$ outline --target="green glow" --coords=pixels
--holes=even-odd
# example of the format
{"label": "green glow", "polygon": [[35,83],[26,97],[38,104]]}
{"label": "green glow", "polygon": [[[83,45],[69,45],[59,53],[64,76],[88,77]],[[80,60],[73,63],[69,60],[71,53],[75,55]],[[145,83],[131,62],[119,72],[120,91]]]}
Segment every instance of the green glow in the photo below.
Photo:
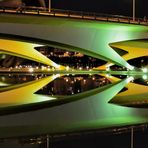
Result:
{"label": "green glow", "polygon": [[[24,113],[26,116],[21,116],[20,114],[14,115],[10,118],[4,117],[0,119],[1,124],[0,128],[4,132],[0,135],[4,134],[8,136],[13,134],[20,135],[30,133],[28,134],[43,133],[53,133],[75,131],[108,127],[148,122],[148,110],[146,109],[133,108],[125,107],[128,104],[141,101],[147,101],[148,92],[147,91],[147,87],[136,84],[130,83],[133,79],[133,77],[129,77],[123,80],[116,79],[111,76],[107,77],[113,80],[113,84],[97,89],[88,92],[82,93],[68,97],[64,97],[58,100],[58,99],[47,96],[39,95],[35,94],[36,91],[60,75],[55,75],[42,79],[39,81],[35,81],[20,85],[10,86],[6,88],[0,89],[1,107],[33,103],[51,103],[50,100],[59,101],[54,107],[29,113]],[[148,46],[147,41],[143,41],[143,44],[139,39],[148,38],[148,26],[125,24],[104,22],[74,19],[46,17],[15,15],[5,15],[1,14],[0,21],[0,32],[4,34],[9,34],[18,35],[21,41],[21,36],[33,38],[37,39],[34,44],[41,45],[51,45],[54,47],[61,47],[64,49],[75,51],[79,51],[88,55],[98,58],[132,69],[133,67],[126,62],[126,59],[131,58],[131,55],[135,56],[147,55]],[[125,60],[110,47],[117,46],[121,49],[123,44],[124,44],[123,50],[127,50],[130,54],[130,57],[125,57],[129,54],[124,55]],[[38,128],[33,131],[23,129],[22,126],[25,127],[39,127],[43,126],[48,128]],[[120,92],[125,86],[129,89],[124,92]],[[19,127],[20,131],[16,130],[18,133],[13,132],[15,127]],[[132,54],[131,51],[132,49],[139,52]],[[17,30],[6,29],[11,27]],[[144,53],[140,53],[142,50]],[[125,106],[119,106],[124,104]],[[24,123],[25,120],[28,123]]]}
{"label": "green glow", "polygon": [[[88,55],[91,55],[97,58],[98,58],[129,68],[127,69],[132,69],[132,66],[130,65],[111,48],[108,45],[109,43],[121,41],[126,40],[131,40],[137,38],[146,38],[148,35],[148,30],[147,26],[115,23],[103,22],[84,20],[80,20],[72,19],[43,17],[28,16],[24,16],[12,15],[13,16],[6,15],[2,15],[0,19],[0,20],[5,26],[9,26],[9,23],[12,23],[15,28],[16,25],[18,29],[18,31],[20,26],[17,24],[28,24],[25,26],[23,26],[24,28],[22,31],[21,27],[19,33],[17,30],[17,35],[26,36],[43,39],[44,40],[51,41],[57,43],[53,46],[58,46],[58,43],[65,45],[68,49],[69,46],[73,47],[74,52],[75,51],[79,51]],[[0,32],[5,32],[2,30],[0,30]],[[25,27],[27,26],[26,30],[25,28]],[[11,34],[11,30],[9,33]],[[15,34],[15,30],[13,33]],[[63,37],[64,34],[64,39]]]}
{"label": "green glow", "polygon": [[142,77],[144,80],[148,79],[148,76],[147,75],[143,75]]}

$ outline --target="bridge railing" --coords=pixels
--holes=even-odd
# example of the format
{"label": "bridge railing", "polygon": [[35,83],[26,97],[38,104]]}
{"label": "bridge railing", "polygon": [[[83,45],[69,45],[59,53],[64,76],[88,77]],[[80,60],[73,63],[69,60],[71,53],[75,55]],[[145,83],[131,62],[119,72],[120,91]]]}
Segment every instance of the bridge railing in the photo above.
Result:
{"label": "bridge railing", "polygon": [[136,18],[134,22],[132,18],[133,17],[129,17],[120,15],[114,15],[99,13],[90,12],[76,11],[67,10],[55,9],[51,9],[50,13],[47,8],[39,7],[25,6],[21,6],[23,7],[0,7],[0,13],[11,13],[24,14],[41,15],[53,16],[62,17],[67,17],[81,19],[95,20],[102,21],[117,22],[135,24],[148,25],[148,19],[144,18]]}
{"label": "bridge railing", "polygon": [[58,15],[63,14],[63,16],[68,17],[76,18],[89,19],[103,21],[119,22],[125,23],[138,24],[148,25],[148,19],[139,18],[135,18],[135,20],[134,22],[132,17],[131,17],[119,15],[104,14],[102,13],[89,12],[77,11],[66,10],[56,9],[52,9],[52,11],[51,11],[54,16],[60,16]]}

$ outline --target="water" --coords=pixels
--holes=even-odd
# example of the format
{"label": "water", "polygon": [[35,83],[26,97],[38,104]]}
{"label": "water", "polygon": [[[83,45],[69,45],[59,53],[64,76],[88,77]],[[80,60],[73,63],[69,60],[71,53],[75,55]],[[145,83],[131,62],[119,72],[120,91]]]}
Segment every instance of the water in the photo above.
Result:
{"label": "water", "polygon": [[[69,99],[69,101],[79,98],[81,99],[89,96],[90,97],[101,92],[110,88],[116,87],[116,91],[112,92],[114,96],[108,102],[111,103],[124,106],[137,107],[143,107],[147,108],[148,104],[147,97],[148,93],[147,88],[148,84],[148,80],[147,69],[141,70],[143,67],[146,68],[148,62],[147,60],[147,56],[134,59],[128,61],[131,65],[138,66],[138,70],[129,71],[125,67],[121,67],[116,65],[111,66],[109,69],[103,70],[96,70],[95,68],[106,64],[106,62],[102,60],[91,57],[78,52],[71,51],[67,51],[62,49],[52,47],[44,46],[39,47],[35,47],[35,49],[56,63],[62,65],[66,67],[66,69],[62,71],[55,70],[55,68],[36,62],[18,57],[13,56],[5,54],[2,54],[0,58],[0,98],[4,98],[2,103],[0,104],[0,108],[15,106],[16,107],[20,105],[26,105],[34,103],[38,104],[44,102],[48,101],[48,103],[56,102]],[[119,91],[117,86],[120,81],[122,85]]]}

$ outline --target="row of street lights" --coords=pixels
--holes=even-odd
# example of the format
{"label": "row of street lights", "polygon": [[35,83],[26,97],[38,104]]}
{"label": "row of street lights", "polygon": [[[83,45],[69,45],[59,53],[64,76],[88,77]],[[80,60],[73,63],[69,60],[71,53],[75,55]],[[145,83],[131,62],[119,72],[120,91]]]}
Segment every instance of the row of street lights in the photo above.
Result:
{"label": "row of street lights", "polygon": [[[132,7],[133,11],[133,15],[132,18],[133,16],[133,21],[135,21],[135,4],[136,6],[135,0],[133,0],[133,9]],[[49,3],[48,8],[49,12],[51,12],[51,0],[48,0]]]}

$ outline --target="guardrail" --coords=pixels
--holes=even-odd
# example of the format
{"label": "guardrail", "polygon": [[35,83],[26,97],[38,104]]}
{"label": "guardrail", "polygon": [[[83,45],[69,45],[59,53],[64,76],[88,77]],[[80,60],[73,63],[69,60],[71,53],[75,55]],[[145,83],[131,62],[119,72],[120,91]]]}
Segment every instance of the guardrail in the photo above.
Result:
{"label": "guardrail", "polygon": [[43,15],[49,16],[64,17],[65,17],[81,19],[95,20],[100,21],[107,21],[111,22],[126,23],[133,24],[148,25],[148,19],[144,18],[136,18],[134,22],[132,18],[133,17],[129,17],[120,15],[114,15],[99,13],[92,12],[74,11],[69,10],[53,9],[49,12],[47,8],[39,7],[25,6],[27,7],[0,7],[0,13],[8,13],[25,14]]}

